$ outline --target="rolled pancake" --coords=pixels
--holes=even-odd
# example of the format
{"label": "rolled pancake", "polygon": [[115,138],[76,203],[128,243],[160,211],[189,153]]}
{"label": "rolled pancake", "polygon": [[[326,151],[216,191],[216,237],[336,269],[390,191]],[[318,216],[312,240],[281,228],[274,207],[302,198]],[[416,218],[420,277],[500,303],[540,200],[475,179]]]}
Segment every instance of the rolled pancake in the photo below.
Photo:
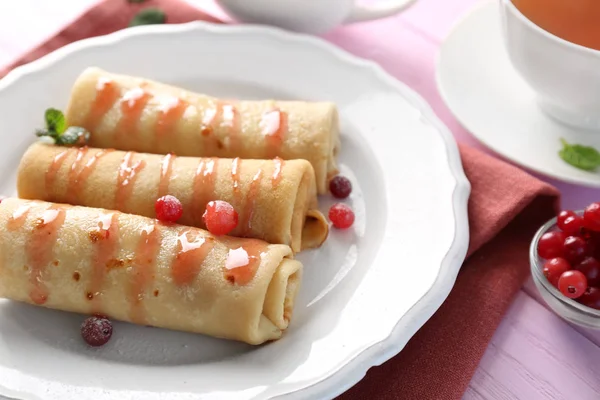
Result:
{"label": "rolled pancake", "polygon": [[90,146],[159,154],[173,153],[180,156],[262,159],[307,159],[314,168],[319,193],[326,193],[328,180],[337,173],[336,158],[340,146],[337,109],[333,103],[292,101],[241,101],[221,100],[145,79],[113,74],[97,68],[88,68],[77,79],[72,89],[66,116],[69,125],[84,127],[91,132]]}
{"label": "rolled pancake", "polygon": [[169,193],[177,197],[183,205],[183,215],[178,223],[205,228],[202,215],[208,202],[212,200],[223,200],[232,204],[239,214],[239,224],[229,235],[261,239],[270,243],[290,245],[294,252],[321,245],[328,233],[328,223],[317,209],[317,200],[313,169],[306,160],[251,160],[181,157],[88,148],[68,148],[35,142],[22,158],[18,173],[17,184],[19,197],[117,210],[155,218],[155,200]]}
{"label": "rolled pancake", "polygon": [[201,229],[172,224],[164,225],[155,220],[135,215],[100,209],[7,198],[0,203],[0,297],[60,310],[89,314],[101,314],[116,319],[140,324],[198,333],[256,344],[279,338],[288,325],[301,279],[302,264],[292,258],[292,250],[286,245],[273,245],[254,239],[243,239],[224,236],[216,237]]}

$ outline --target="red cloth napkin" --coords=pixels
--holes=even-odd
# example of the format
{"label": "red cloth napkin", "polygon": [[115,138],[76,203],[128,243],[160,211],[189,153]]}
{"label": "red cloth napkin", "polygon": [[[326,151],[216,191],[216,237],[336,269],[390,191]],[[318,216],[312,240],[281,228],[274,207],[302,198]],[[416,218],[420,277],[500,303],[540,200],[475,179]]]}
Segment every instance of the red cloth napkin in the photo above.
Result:
{"label": "red cloth napkin", "polygon": [[[535,230],[546,220],[552,216],[558,203],[558,191],[520,170],[471,148],[461,146],[461,155],[465,172],[472,185],[472,192],[469,204],[470,238],[469,255],[448,298],[436,313],[409,342],[401,353],[381,366],[371,369],[363,380],[347,392],[339,397],[343,400],[387,399],[422,400],[437,399],[448,400],[461,398],[495,330],[516,293],[528,275],[528,247]],[[52,38],[0,73],[0,77],[16,66],[29,62],[70,42],[115,31],[126,27],[130,19],[142,8],[158,6],[167,13],[167,23],[180,23],[200,19],[218,22],[216,19],[179,0],[149,0],[141,4],[132,4],[125,0],[108,0],[88,11]]]}
{"label": "red cloth napkin", "polygon": [[164,11],[167,16],[167,23],[183,23],[198,20],[204,20],[212,22],[222,22],[217,19],[180,0],[148,0],[141,3],[131,3],[127,0],[107,0],[90,9],[53,37],[28,53],[7,68],[0,71],[1,78],[12,69],[18,66],[35,60],[65,45],[75,41],[96,36],[105,35],[127,27],[131,19],[142,9],[153,7],[157,7]]}

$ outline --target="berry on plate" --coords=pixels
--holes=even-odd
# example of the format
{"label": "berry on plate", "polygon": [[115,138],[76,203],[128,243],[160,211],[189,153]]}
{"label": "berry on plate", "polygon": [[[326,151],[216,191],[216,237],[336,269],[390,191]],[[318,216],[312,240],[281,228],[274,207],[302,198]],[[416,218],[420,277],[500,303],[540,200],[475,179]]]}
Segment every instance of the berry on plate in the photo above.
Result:
{"label": "berry on plate", "polygon": [[183,208],[181,203],[177,197],[170,195],[166,195],[156,200],[155,205],[156,218],[161,221],[166,222],[176,222],[182,216],[183,212]]}
{"label": "berry on plate", "polygon": [[351,208],[344,204],[340,203],[336,203],[330,208],[328,216],[334,227],[341,229],[346,229],[350,227],[353,223],[355,219],[355,215]]}
{"label": "berry on plate", "polygon": [[86,343],[94,347],[102,346],[110,340],[113,330],[111,322],[107,318],[98,316],[93,316],[86,319],[81,326],[81,334]]}
{"label": "berry on plate", "polygon": [[207,204],[206,209],[203,215],[203,219],[208,231],[215,235],[225,235],[231,232],[238,225],[238,213],[231,204],[225,201],[218,200],[214,201],[211,201]]}
{"label": "berry on plate", "polygon": [[334,197],[341,199],[346,198],[349,196],[352,190],[352,185],[349,179],[343,176],[338,175],[331,180],[329,184],[330,191]]}

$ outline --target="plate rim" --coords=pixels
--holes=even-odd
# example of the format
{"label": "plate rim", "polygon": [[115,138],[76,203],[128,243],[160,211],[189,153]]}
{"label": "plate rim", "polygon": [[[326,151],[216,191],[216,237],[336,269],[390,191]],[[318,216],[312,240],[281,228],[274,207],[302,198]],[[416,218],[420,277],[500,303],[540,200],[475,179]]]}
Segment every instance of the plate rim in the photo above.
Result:
{"label": "plate rim", "polygon": [[[258,36],[264,35],[284,41],[302,42],[306,46],[317,47],[336,58],[338,62],[359,67],[364,72],[371,74],[384,84],[398,92],[416,109],[421,112],[426,121],[441,137],[445,146],[449,171],[454,179],[454,188],[452,194],[452,203],[454,223],[454,238],[441,261],[437,276],[428,290],[396,323],[389,336],[383,340],[365,349],[329,375],[301,389],[273,397],[277,399],[302,398],[333,398],[341,394],[360,381],[371,367],[380,365],[398,354],[410,339],[431,317],[446,299],[452,288],[467,253],[469,241],[468,204],[471,186],[464,172],[457,143],[450,131],[437,116],[427,101],[405,84],[388,73],[376,62],[359,57],[319,37],[287,31],[276,27],[249,24],[241,25],[217,24],[201,20],[180,24],[150,25],[127,28],[105,35],[81,40],[66,45],[34,61],[15,68],[0,80],[0,96],[8,88],[31,75],[43,70],[82,50],[96,47],[113,45],[133,37],[161,33],[165,34],[188,33],[195,31],[213,31],[221,34],[240,33]],[[23,392],[15,393],[0,384],[0,391],[26,399],[34,398],[34,394]]]}

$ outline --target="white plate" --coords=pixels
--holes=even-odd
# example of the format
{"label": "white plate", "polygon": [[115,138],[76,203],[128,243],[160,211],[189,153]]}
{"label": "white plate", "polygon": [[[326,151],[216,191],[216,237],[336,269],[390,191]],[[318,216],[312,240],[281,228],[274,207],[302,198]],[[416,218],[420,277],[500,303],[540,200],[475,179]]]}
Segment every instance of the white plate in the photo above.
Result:
{"label": "white plate", "polygon": [[456,25],[441,47],[437,68],[438,87],[444,101],[460,123],[483,144],[508,160],[538,173],[564,181],[594,187],[600,187],[600,173],[583,171],[566,164],[557,154],[561,148],[560,137],[569,142],[590,145],[600,149],[600,133],[572,128],[561,123],[544,113],[534,99],[534,93],[513,67],[504,46],[501,29],[499,4],[495,0],[477,7]]}
{"label": "white plate", "polygon": [[[95,65],[111,71],[148,77],[224,97],[332,100],[340,107],[343,134],[341,157],[342,173],[351,177],[355,188],[349,202],[358,214],[354,227],[347,232],[333,231],[323,248],[299,255],[305,266],[305,279],[291,327],[281,340],[258,348],[203,336],[117,323],[112,341],[101,349],[86,348],[78,334],[82,316],[0,301],[0,394],[27,399],[201,399],[332,398],[360,380],[371,366],[380,364],[397,353],[443,302],[452,287],[468,245],[467,201],[469,189],[454,140],[423,100],[372,63],[355,58],[318,39],[267,28],[247,26],[218,26],[202,23],[141,27],[73,44],[11,73],[0,84],[0,123],[4,144],[0,150],[0,163],[5,191],[14,192],[14,171],[47,107],[64,107],[74,78],[87,66]],[[332,199],[324,197],[321,205],[325,212]]]}

